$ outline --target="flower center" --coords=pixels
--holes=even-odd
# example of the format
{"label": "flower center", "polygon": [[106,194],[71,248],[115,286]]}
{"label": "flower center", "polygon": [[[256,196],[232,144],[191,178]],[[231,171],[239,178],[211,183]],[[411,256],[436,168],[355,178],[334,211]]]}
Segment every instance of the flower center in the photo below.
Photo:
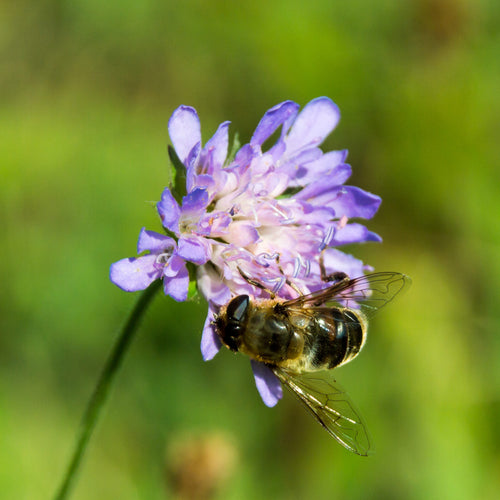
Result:
{"label": "flower center", "polygon": [[170,260],[176,248],[174,244],[171,244],[166,247],[163,252],[157,255],[155,262],[155,264],[164,267],[168,266]]}
{"label": "flower center", "polygon": [[182,234],[187,234],[185,233],[191,234],[196,233],[198,218],[193,216],[194,217],[190,217],[188,216],[186,217],[181,217],[179,221],[179,232]]}

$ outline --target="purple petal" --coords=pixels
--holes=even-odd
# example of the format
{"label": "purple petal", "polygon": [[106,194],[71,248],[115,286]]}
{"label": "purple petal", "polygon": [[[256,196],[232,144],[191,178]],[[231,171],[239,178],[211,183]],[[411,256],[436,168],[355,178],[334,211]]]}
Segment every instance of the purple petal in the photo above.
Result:
{"label": "purple petal", "polygon": [[378,196],[353,186],[342,186],[337,192],[333,192],[327,195],[318,197],[316,202],[320,204],[327,204],[331,206],[335,209],[336,214],[340,217],[345,215],[349,218],[358,217],[368,219],[374,216],[378,209],[381,203],[381,198]]}
{"label": "purple petal", "polygon": [[[280,136],[280,138],[273,147],[268,150],[267,153],[270,154],[273,159],[274,162],[278,162],[284,154],[286,151],[286,145],[283,139]],[[287,125],[283,123],[283,129],[288,129]]]}
{"label": "purple petal", "polygon": [[305,202],[299,201],[302,211],[298,214],[296,210],[292,215],[293,219],[295,219],[296,223],[304,226],[309,224],[316,225],[330,225],[333,218],[335,218],[335,212],[332,208],[325,206],[315,206]]}
{"label": "purple petal", "polygon": [[275,106],[267,111],[259,123],[254,133],[250,142],[251,146],[260,146],[264,143],[266,139],[270,137],[277,128],[285,122],[289,121],[290,118],[295,116],[299,108],[298,104],[291,101],[286,101]]}
{"label": "purple petal", "polygon": [[197,143],[193,148],[190,153],[186,161],[186,186],[187,192],[191,192],[198,184],[197,179],[199,176],[198,168],[200,155],[201,151],[201,143]]}
{"label": "purple petal", "polygon": [[334,272],[345,272],[350,278],[354,278],[364,274],[364,266],[362,261],[350,255],[333,248],[327,248],[323,254],[325,267],[327,274],[331,274]]}
{"label": "purple petal", "polygon": [[201,143],[197,143],[193,148],[188,156],[186,160],[186,184],[187,192],[191,192],[198,184],[197,180],[199,176],[198,168],[201,150]]}
{"label": "purple petal", "polygon": [[157,209],[159,214],[162,221],[163,226],[176,234],[180,233],[179,232],[179,219],[181,211],[179,206],[177,202],[173,196],[168,188],[165,188],[162,194],[161,201],[157,203]]}
{"label": "purple petal", "polygon": [[[338,196],[339,190],[345,189],[338,182],[338,176],[333,175],[331,176],[326,176],[312,182],[295,195],[295,198],[302,200],[306,200],[317,205],[326,205]],[[320,202],[318,199],[319,197],[323,197]],[[343,173],[347,176],[347,171]],[[327,198],[329,202],[325,202]]]}
{"label": "purple petal", "polygon": [[189,275],[186,267],[184,262],[182,266],[178,271],[176,275],[172,277],[164,277],[164,293],[171,296],[175,300],[179,302],[185,301],[187,298],[189,283]]}
{"label": "purple petal", "polygon": [[281,135],[275,146],[270,149],[270,153],[275,161],[279,160],[280,157],[286,152],[287,148],[286,141],[286,137],[291,126],[295,120],[297,115],[298,109],[301,107],[297,105],[297,108],[294,113],[289,116],[283,123],[281,130]]}
{"label": "purple petal", "polygon": [[219,338],[214,330],[213,323],[215,316],[215,311],[213,307],[209,301],[209,308],[206,320],[204,325],[201,342],[201,349],[203,360],[206,361],[211,360],[218,352],[221,348],[222,344]]}
{"label": "purple petal", "polygon": [[221,168],[222,168],[227,156],[228,150],[228,130],[230,122],[226,121],[220,125],[212,138],[208,141],[203,150],[201,162],[204,166],[209,166],[208,174],[212,172],[213,167]]}
{"label": "purple petal", "polygon": [[314,148],[308,148],[304,150],[300,150],[295,154],[286,160],[296,165],[300,165],[312,162],[317,160],[323,157],[328,153],[324,154],[320,148],[312,147]]}
{"label": "purple petal", "polygon": [[161,277],[162,270],[155,267],[157,256],[152,254],[143,256],[136,258],[126,258],[112,264],[110,268],[110,280],[116,285],[125,291],[131,292],[145,289],[155,280]]}
{"label": "purple petal", "polygon": [[142,228],[139,237],[137,247],[137,251],[139,254],[144,251],[148,250],[152,253],[157,254],[161,253],[167,249],[172,249],[172,250],[176,248],[176,242],[171,238],[167,236],[153,231],[145,230],[145,228]]}
{"label": "purple petal", "polygon": [[342,150],[330,151],[324,154],[324,157],[328,159],[329,166],[332,167],[336,167],[336,166],[344,164],[346,159],[348,155],[348,149],[344,149]]}
{"label": "purple petal", "polygon": [[166,264],[163,269],[163,276],[170,278],[176,276],[180,273],[182,269],[185,269],[185,260],[176,254],[173,254],[168,260]]}
{"label": "purple petal", "polygon": [[198,175],[192,176],[192,179],[187,183],[188,191],[190,192],[197,188],[202,188],[208,192],[215,191],[219,189],[219,187],[214,179],[211,175],[202,174]]}
{"label": "purple petal", "polygon": [[210,259],[211,253],[211,245],[204,237],[200,237],[194,236],[187,236],[179,238],[177,254],[184,259],[199,265],[205,264]]}
{"label": "purple petal", "polygon": [[292,152],[307,146],[318,146],[328,136],[338,123],[340,116],[339,108],[328,97],[320,97],[309,102],[300,113],[294,123],[286,139],[288,150]]}
{"label": "purple petal", "polygon": [[183,215],[196,215],[200,214],[204,212],[208,204],[208,194],[205,188],[196,188],[187,195],[183,197],[182,202],[182,211]]}
{"label": "purple petal", "polygon": [[376,242],[382,241],[379,235],[370,231],[363,225],[356,223],[350,223],[335,232],[331,241],[327,242],[327,245],[335,246],[339,245],[371,241]]}
{"label": "purple petal", "polygon": [[333,168],[328,174],[329,178],[330,179],[340,185],[345,183],[346,180],[351,176],[352,170],[350,164],[341,163]]}
{"label": "purple petal", "polygon": [[249,224],[243,221],[239,222],[233,222],[229,227],[229,235],[228,240],[233,244],[240,247],[245,247],[254,243],[258,241],[260,237],[258,232],[256,228]]}
{"label": "purple petal", "polygon": [[[290,162],[286,167],[291,178],[291,184],[306,186],[311,183],[312,186],[319,179],[327,177],[329,185],[341,185],[351,176],[351,167],[343,162],[346,156],[347,150],[342,151],[334,151],[326,153],[316,160],[308,162]],[[306,150],[307,152],[311,151],[315,151],[316,148]]]}
{"label": "purple petal", "polygon": [[188,106],[179,106],[173,113],[169,121],[168,126],[169,134],[175,149],[180,160],[186,165],[188,156],[197,143],[201,143],[201,135],[200,122],[196,110]]}
{"label": "purple petal", "polygon": [[237,152],[233,162],[229,165],[234,169],[242,170],[250,164],[253,157],[257,154],[254,150],[250,144],[246,144],[240,148],[241,149]]}
{"label": "purple petal", "polygon": [[225,235],[227,234],[229,225],[232,221],[231,216],[226,212],[218,211],[208,213],[201,217],[198,223],[197,228],[197,233],[201,235],[215,237]]}
{"label": "purple petal", "polygon": [[280,195],[287,188],[289,180],[289,176],[281,172],[268,172],[264,175],[261,175],[259,180],[252,184],[251,191],[256,198],[274,198]]}
{"label": "purple petal", "polygon": [[194,145],[192,149],[188,155],[185,161],[186,168],[192,170],[198,165],[198,161],[201,153],[201,142],[199,142]]}
{"label": "purple petal", "polygon": [[274,407],[282,397],[283,392],[281,384],[279,380],[269,367],[262,363],[252,360],[251,359],[251,364],[253,371],[257,388],[264,403],[269,407]]}
{"label": "purple petal", "polygon": [[231,293],[229,289],[222,279],[214,266],[200,266],[197,270],[197,285],[200,292],[207,301],[220,306],[227,303],[231,297]]}

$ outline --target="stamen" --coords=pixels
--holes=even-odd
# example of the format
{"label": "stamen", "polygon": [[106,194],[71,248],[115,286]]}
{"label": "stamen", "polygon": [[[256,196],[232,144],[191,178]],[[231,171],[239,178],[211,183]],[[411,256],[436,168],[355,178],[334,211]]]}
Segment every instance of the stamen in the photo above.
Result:
{"label": "stamen", "polygon": [[319,247],[319,252],[323,251],[332,239],[335,234],[336,230],[336,228],[332,225],[331,224],[328,228],[326,233]]}
{"label": "stamen", "polygon": [[164,266],[168,265],[171,255],[171,253],[161,253],[163,254],[159,254],[156,258],[155,263],[159,265]]}
{"label": "stamen", "polygon": [[279,253],[270,254],[268,253],[262,253],[258,255],[257,255],[255,259],[258,264],[266,268],[270,266],[272,262],[276,262],[279,258]]}
{"label": "stamen", "polygon": [[258,223],[258,216],[257,212],[255,208],[255,204],[253,204],[251,208],[252,213],[253,215],[254,221],[257,225]]}
{"label": "stamen", "polygon": [[269,202],[268,201],[267,205],[280,216],[281,216],[283,220],[282,222],[285,223],[292,223],[294,219],[290,217],[283,211],[278,208],[273,204]]}
{"label": "stamen", "polygon": [[267,282],[272,283],[276,283],[276,285],[272,288],[272,292],[275,294],[279,294],[278,293],[283,287],[286,283],[286,279],[283,275],[279,277],[271,278],[264,280]]}
{"label": "stamen", "polygon": [[162,253],[158,254],[155,260],[155,264],[157,264],[163,266],[168,265],[170,259],[176,248],[175,244],[171,244],[166,247]]}
{"label": "stamen", "polygon": [[311,261],[308,259],[306,259],[305,262],[305,266],[304,277],[309,277],[311,270]]}
{"label": "stamen", "polygon": [[293,270],[292,276],[294,279],[298,277],[300,270],[303,265],[302,258],[300,254],[294,260],[294,272]]}

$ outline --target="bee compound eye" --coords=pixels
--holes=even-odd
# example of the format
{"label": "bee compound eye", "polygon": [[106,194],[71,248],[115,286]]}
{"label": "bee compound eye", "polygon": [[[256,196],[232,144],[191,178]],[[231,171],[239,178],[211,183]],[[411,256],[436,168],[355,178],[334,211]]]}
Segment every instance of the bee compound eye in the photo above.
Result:
{"label": "bee compound eye", "polygon": [[242,327],[239,323],[235,322],[229,322],[226,328],[226,334],[230,337],[236,338],[240,336],[242,331]]}
{"label": "bee compound eye", "polygon": [[242,321],[246,314],[248,308],[249,302],[249,295],[239,295],[232,299],[229,303],[226,310],[227,316],[229,320]]}
{"label": "bee compound eye", "polygon": [[243,332],[243,329],[241,325],[231,320],[226,326],[224,330],[222,339],[227,346],[233,351],[238,351],[239,339]]}

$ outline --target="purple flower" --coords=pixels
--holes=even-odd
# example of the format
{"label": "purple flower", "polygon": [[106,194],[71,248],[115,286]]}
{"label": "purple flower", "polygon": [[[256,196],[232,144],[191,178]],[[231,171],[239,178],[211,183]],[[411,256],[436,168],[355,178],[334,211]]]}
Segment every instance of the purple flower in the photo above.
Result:
{"label": "purple flower", "polygon": [[[297,294],[286,282],[285,275],[304,293],[326,287],[320,276],[319,256],[322,252],[327,272],[344,272],[355,278],[369,268],[359,260],[336,249],[340,245],[381,240],[356,220],[372,218],[381,202],[379,197],[355,187],[344,184],[351,175],[351,167],[345,163],[347,150],[323,153],[319,146],[337,125],[340,115],[337,107],[329,98],[321,97],[309,102],[300,113],[297,103],[286,101],[268,110],[258,125],[249,143],[241,147],[232,159],[228,159],[228,122],[222,123],[209,141],[202,148],[200,123],[196,111],[187,105],[179,107],[169,120],[169,133],[178,158],[185,168],[186,194],[178,203],[171,189],[165,188],[157,207],[166,235],[143,230],[139,238],[138,253],[150,252],[133,259],[125,259],[111,265],[111,280],[125,291],[145,289],[154,279],[163,278],[165,293],[177,300],[186,300],[189,282],[187,266],[196,267],[197,288],[208,301],[209,310],[203,331],[201,347],[204,360],[212,359],[222,346],[211,323],[219,308],[235,295],[246,293],[258,298],[266,296],[266,292],[249,284],[240,274],[239,269],[283,298]],[[272,407],[281,397],[281,384],[269,368],[252,361],[257,386],[265,403]],[[278,140],[266,150],[262,146],[279,129]]]}
{"label": "purple flower", "polygon": [[186,301],[189,282],[189,277],[184,258],[178,254],[178,247],[175,240],[167,236],[152,231],[148,231],[143,228],[140,233],[137,248],[138,254],[147,251],[151,253],[135,258],[129,258],[123,259],[111,265],[110,272],[110,280],[125,291],[137,291],[147,288],[154,280],[164,278],[164,293],[179,301]]}

